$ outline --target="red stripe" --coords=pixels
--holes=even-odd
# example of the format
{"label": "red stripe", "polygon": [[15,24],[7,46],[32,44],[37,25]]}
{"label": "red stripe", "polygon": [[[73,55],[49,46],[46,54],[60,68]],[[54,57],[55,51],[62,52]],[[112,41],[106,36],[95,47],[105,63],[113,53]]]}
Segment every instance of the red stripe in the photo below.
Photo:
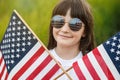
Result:
{"label": "red stripe", "polygon": [[94,80],[100,80],[100,78],[96,72],[90,61],[91,60],[89,60],[87,55],[86,55],[82,58],[86,66],[89,71],[89,72]]}
{"label": "red stripe", "polygon": [[73,68],[75,71],[75,72],[77,75],[79,79],[80,80],[86,80],[86,79],[81,70],[77,62],[73,63]]}
{"label": "red stripe", "polygon": [[[96,47],[93,51],[93,53],[97,60],[103,71],[108,79],[109,80],[115,80],[112,74],[106,64],[101,55],[101,54],[105,54],[104,53],[100,53]],[[98,57],[99,57],[99,58],[98,59]],[[101,58],[100,59],[100,57],[101,57]]]}
{"label": "red stripe", "polygon": [[0,66],[1,66],[3,58],[2,57],[1,55],[0,62]]}
{"label": "red stripe", "polygon": [[59,67],[57,63],[46,75],[41,79],[44,80],[48,80],[58,71],[60,67]]}
{"label": "red stripe", "polygon": [[[52,59],[52,58],[49,54],[44,61],[30,74],[32,75],[28,75],[30,76],[25,80],[33,80],[45,67],[45,66],[49,65],[48,64]],[[42,73],[41,75],[43,75]]]}
{"label": "red stripe", "polygon": [[12,79],[12,80],[16,80],[29,68],[37,59],[45,50],[43,46],[41,46],[39,50],[34,54],[24,66],[16,73]]}

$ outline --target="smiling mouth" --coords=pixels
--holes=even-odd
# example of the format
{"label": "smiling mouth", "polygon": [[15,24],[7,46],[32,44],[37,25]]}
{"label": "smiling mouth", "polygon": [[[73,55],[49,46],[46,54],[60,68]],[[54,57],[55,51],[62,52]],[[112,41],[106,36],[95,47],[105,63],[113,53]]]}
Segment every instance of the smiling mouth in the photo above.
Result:
{"label": "smiling mouth", "polygon": [[60,37],[65,38],[72,38],[69,36],[61,35],[59,34]]}

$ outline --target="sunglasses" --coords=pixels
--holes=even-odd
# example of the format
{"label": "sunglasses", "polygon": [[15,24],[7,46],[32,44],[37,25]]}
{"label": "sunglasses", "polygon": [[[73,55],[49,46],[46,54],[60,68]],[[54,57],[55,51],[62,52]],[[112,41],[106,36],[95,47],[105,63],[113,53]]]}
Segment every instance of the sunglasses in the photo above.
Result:
{"label": "sunglasses", "polygon": [[72,18],[69,22],[65,22],[65,20],[62,16],[58,15],[57,15],[53,16],[53,17],[51,21],[52,26],[56,28],[60,28],[64,26],[65,23],[69,23],[69,26],[72,31],[79,31],[81,29],[82,25],[82,21],[78,18]]}

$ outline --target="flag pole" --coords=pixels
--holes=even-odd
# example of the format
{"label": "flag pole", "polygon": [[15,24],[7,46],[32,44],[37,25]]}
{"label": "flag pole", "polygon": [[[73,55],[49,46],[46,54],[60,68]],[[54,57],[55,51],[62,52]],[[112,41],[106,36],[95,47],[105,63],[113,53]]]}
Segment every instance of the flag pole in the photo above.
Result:
{"label": "flag pole", "polygon": [[[53,79],[56,80],[61,76],[64,75],[64,72],[63,72],[55,78]],[[67,72],[73,68],[72,66],[65,71]]]}
{"label": "flag pole", "polygon": [[40,43],[41,43],[48,53],[58,65],[62,70],[64,74],[65,73],[67,77],[71,80],[73,79],[69,76],[69,75],[64,69],[53,56],[45,46],[42,42],[32,30],[29,26],[23,19],[15,9],[14,11],[18,16],[24,23],[26,26],[33,34]]}

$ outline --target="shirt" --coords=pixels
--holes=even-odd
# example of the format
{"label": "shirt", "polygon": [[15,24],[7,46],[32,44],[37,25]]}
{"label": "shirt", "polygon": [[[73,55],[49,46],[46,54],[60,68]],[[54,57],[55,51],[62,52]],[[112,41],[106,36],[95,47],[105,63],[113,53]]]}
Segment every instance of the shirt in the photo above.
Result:
{"label": "shirt", "polygon": [[[65,70],[66,70],[72,66],[72,64],[80,58],[82,58],[82,55],[83,57],[81,50],[76,57],[70,60],[66,60],[61,58],[62,57],[59,57],[55,51],[55,49],[51,49],[50,52],[53,56],[61,65],[64,69]],[[52,78],[51,80],[52,80],[64,71],[60,70],[62,69],[59,69]],[[69,80],[69,78],[65,75],[62,76],[56,80]],[[74,76],[75,74],[72,73],[74,72],[69,72],[69,75],[73,75],[71,76],[75,79],[73,80],[76,80]]]}

